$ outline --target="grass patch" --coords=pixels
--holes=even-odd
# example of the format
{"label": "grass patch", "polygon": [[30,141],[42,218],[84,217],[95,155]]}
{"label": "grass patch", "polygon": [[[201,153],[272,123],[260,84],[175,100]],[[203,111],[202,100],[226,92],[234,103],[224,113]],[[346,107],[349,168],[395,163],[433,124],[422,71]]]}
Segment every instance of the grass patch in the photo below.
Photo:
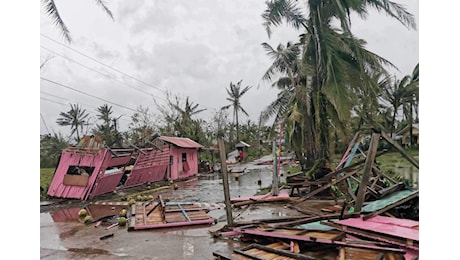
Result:
{"label": "grass patch", "polygon": [[47,189],[49,186],[53,177],[55,170],[55,168],[41,168],[40,171],[40,186],[45,189]]}

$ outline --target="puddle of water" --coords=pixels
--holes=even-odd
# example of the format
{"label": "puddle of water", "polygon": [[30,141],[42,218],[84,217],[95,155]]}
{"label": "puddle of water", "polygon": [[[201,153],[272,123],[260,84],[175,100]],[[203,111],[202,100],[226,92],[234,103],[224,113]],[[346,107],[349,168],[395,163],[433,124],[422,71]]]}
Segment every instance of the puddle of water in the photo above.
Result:
{"label": "puddle of water", "polygon": [[[241,242],[230,239],[218,239],[211,236],[208,231],[209,225],[184,228],[140,231],[128,231],[124,228],[114,228],[106,231],[102,223],[97,229],[94,224],[88,225],[81,223],[77,213],[83,207],[74,207],[41,214],[40,246],[44,251],[55,250],[65,250],[82,257],[74,259],[84,259],[102,256],[107,257],[124,255],[133,259],[211,259],[214,251],[229,252],[245,245]],[[213,208],[208,214],[214,218],[224,222],[226,215],[224,201],[222,174],[214,174],[212,175],[199,175],[194,179],[184,182],[178,183],[179,189],[165,189],[160,192],[163,198],[173,202],[197,202],[206,204]],[[255,166],[241,174],[235,175],[229,174],[230,198],[252,196],[261,189],[272,185],[272,175],[271,166]],[[84,207],[94,220],[107,216],[116,215],[127,205],[100,205],[92,204]],[[283,212],[267,211],[262,214],[261,219],[270,216],[282,216]],[[103,241],[98,238],[112,232],[116,235]],[[161,241],[163,249],[159,252],[157,247],[152,244]],[[279,182],[285,181],[284,175]]]}

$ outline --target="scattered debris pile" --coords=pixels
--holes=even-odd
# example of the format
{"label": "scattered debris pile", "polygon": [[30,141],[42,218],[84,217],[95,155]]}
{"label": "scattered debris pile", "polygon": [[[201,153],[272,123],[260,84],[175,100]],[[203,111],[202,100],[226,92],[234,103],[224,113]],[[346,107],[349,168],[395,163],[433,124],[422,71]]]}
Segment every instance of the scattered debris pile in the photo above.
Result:
{"label": "scattered debris pile", "polygon": [[215,220],[207,214],[207,209],[203,208],[196,204],[187,202],[186,203],[178,202],[165,202],[160,194],[157,200],[154,200],[146,202],[141,202],[131,205],[131,209],[129,215],[128,231],[160,228],[184,226],[210,224],[215,223]]}
{"label": "scattered debris pile", "polygon": [[[271,208],[278,207],[284,216],[261,219],[250,219],[251,215],[247,215],[244,221],[234,221],[232,226],[222,225],[220,231],[213,230],[212,234],[216,237],[237,239],[248,244],[244,248],[234,249],[231,253],[218,251],[213,252],[214,259],[396,259],[418,259],[419,251],[419,234],[418,209],[419,191],[404,182],[397,181],[381,171],[375,163],[375,158],[385,152],[377,153],[378,141],[383,139],[393,146],[418,169],[418,163],[412,158],[396,143],[382,132],[374,131],[367,154],[359,148],[359,134],[355,135],[337,168],[319,180],[311,181],[305,178],[303,174],[296,174],[288,180],[288,190],[279,192],[290,192],[291,197],[271,201],[251,198],[245,201],[233,202],[242,208],[239,216],[258,201],[257,207],[261,208],[265,205]],[[364,159],[352,162],[358,152]],[[260,216],[252,213],[252,216]]]}

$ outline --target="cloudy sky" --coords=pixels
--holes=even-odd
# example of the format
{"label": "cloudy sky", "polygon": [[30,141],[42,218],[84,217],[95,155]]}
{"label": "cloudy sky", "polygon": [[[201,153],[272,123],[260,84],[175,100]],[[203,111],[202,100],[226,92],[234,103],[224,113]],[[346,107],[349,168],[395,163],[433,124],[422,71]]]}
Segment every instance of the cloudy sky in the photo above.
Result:
{"label": "cloudy sky", "polygon": [[[264,0],[201,0],[135,1],[107,0],[106,4],[113,14],[114,21],[92,0],[54,0],[61,16],[70,31],[73,42],[68,44],[41,7],[40,24],[40,61],[49,59],[40,72],[40,134],[59,132],[67,134],[69,129],[56,124],[59,113],[70,109],[69,103],[79,104],[89,112],[93,123],[97,107],[104,104],[111,105],[115,116],[121,116],[120,125],[122,131],[126,130],[132,114],[139,106],[148,107],[151,114],[158,114],[155,103],[164,104],[167,92],[184,100],[187,96],[191,102],[207,110],[198,115],[207,120],[221,107],[228,104],[226,89],[231,84],[242,80],[242,86],[253,86],[240,102],[255,122],[260,113],[276,97],[277,91],[270,87],[270,83],[260,80],[272,62],[260,44],[266,42],[275,47],[280,43],[285,44],[289,41],[296,41],[300,32],[284,26],[275,28],[272,37],[268,38],[261,15],[266,8]],[[371,11],[367,20],[353,19],[352,30],[358,37],[366,40],[368,49],[391,61],[400,69],[392,73],[399,78],[410,73],[419,60],[419,45],[418,30],[411,30],[382,14]],[[418,26],[419,3],[415,0],[399,1],[414,15]],[[247,120],[247,116],[242,116],[243,121]]]}

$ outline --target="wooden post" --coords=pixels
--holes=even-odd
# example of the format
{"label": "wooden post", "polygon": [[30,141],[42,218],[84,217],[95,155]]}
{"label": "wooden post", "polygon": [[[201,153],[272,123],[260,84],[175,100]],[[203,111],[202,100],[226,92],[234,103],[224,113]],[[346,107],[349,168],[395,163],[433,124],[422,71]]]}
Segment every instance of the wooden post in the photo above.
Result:
{"label": "wooden post", "polygon": [[362,179],[359,188],[354,208],[354,212],[360,212],[362,208],[363,202],[364,204],[365,195],[371,173],[372,168],[377,151],[378,146],[380,137],[380,133],[373,133],[364,166]]}
{"label": "wooden post", "polygon": [[272,195],[274,196],[278,196],[279,191],[278,186],[278,181],[277,164],[276,145],[276,141],[274,138],[273,143],[273,172],[272,191]]}
{"label": "wooden post", "polygon": [[233,225],[233,220],[231,206],[229,190],[229,186],[227,168],[226,159],[225,146],[224,141],[220,136],[218,139],[219,150],[221,161],[221,168],[223,176],[223,182],[224,194],[226,209],[227,220],[228,226],[232,227]]}

